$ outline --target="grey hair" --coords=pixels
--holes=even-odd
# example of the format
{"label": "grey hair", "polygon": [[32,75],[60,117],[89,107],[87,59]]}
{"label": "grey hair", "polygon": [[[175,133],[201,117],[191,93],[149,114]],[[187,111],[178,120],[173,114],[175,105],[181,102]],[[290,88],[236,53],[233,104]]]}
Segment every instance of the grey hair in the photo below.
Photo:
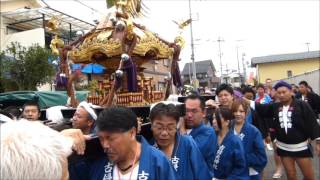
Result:
{"label": "grey hair", "polygon": [[67,161],[67,156],[71,154],[72,140],[68,139],[57,132],[44,125],[39,122],[35,122],[24,120],[14,121],[1,125],[1,172],[0,179],[54,179],[61,180],[63,173],[63,163]]}

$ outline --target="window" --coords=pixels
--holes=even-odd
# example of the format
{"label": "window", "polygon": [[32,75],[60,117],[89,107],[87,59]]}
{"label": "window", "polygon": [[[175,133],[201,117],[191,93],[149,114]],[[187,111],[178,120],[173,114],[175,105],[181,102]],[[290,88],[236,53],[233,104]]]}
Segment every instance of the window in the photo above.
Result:
{"label": "window", "polygon": [[204,75],[200,74],[195,75],[198,77],[196,78],[202,79],[204,77],[202,76]]}
{"label": "window", "polygon": [[165,89],[166,85],[164,82],[158,82],[158,91],[163,91]]}
{"label": "window", "polygon": [[20,30],[16,28],[10,27],[7,26],[6,29],[7,27],[6,32],[6,34],[12,34],[24,31],[22,30]]}
{"label": "window", "polygon": [[234,77],[233,80],[233,82],[240,82],[240,77]]}
{"label": "window", "polygon": [[292,77],[292,72],[293,71],[289,70],[287,72],[287,77]]}

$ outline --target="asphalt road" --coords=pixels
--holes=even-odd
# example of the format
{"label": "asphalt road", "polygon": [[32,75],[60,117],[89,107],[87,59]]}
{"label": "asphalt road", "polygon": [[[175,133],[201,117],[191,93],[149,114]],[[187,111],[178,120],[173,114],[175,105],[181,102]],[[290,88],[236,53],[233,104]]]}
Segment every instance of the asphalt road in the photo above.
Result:
{"label": "asphalt road", "polygon": [[[268,158],[268,162],[267,166],[264,171],[265,176],[265,180],[272,180],[272,178],[275,168],[275,163],[273,157],[273,151],[267,150],[266,150]],[[320,162],[320,158],[318,157],[314,154],[313,161],[313,165],[315,176],[315,180],[320,180],[320,165],[319,167]],[[302,180],[303,178],[302,174],[301,174],[300,170],[296,164],[296,168],[298,176],[298,180]],[[285,180],[287,179],[284,170],[283,173],[281,180]]]}

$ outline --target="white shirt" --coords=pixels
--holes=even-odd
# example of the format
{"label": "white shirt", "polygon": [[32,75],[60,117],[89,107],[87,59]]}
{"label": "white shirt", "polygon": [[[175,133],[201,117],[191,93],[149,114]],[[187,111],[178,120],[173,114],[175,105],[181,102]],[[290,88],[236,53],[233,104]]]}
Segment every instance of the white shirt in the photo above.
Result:
{"label": "white shirt", "polygon": [[[292,117],[290,116],[293,114],[288,114],[288,111],[290,106],[288,104],[287,106],[283,106],[282,112],[279,113],[282,113],[283,127],[281,128],[285,128],[285,132],[287,133],[287,129],[292,127],[292,125],[291,118],[289,121],[288,116]],[[255,109],[255,103],[254,101],[250,101],[250,106],[254,111]],[[281,117],[279,115],[279,121]],[[291,111],[290,113],[292,113]]]}
{"label": "white shirt", "polygon": [[189,135],[191,133],[192,129],[186,129],[187,134]]}
{"label": "white shirt", "polygon": [[260,174],[256,171],[256,170],[251,167],[249,167],[249,176],[252,176]]}
{"label": "white shirt", "polygon": [[47,109],[46,110],[46,117],[47,119],[52,121],[52,123],[62,123],[63,119],[64,118],[62,113],[61,110],[64,109],[68,109],[68,107],[64,106],[54,106],[52,107],[51,107]]}
{"label": "white shirt", "polygon": [[[130,174],[131,174],[131,179],[132,180],[136,180],[138,179],[139,163],[137,166],[136,165],[132,171],[132,174],[131,173],[131,170],[130,172],[129,170],[126,174],[122,174],[120,170],[118,169],[117,165],[114,166],[113,173],[113,180],[129,180],[130,178]],[[120,179],[119,177],[120,174]]]}
{"label": "white shirt", "polygon": [[234,127],[234,135],[238,135],[237,136],[239,135]]}
{"label": "white shirt", "polygon": [[284,127],[287,134],[288,123],[290,121],[288,119],[288,115],[289,105],[285,106],[284,105],[282,111],[283,115],[283,118],[282,116],[284,125]]}

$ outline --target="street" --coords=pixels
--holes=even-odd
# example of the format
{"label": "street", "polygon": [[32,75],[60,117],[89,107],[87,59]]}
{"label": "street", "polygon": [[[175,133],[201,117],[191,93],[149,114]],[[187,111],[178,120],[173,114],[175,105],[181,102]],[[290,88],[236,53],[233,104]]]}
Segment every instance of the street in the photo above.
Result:
{"label": "street", "polygon": [[[273,157],[273,151],[267,150],[266,151],[268,158],[268,163],[266,168],[265,169],[265,180],[271,180],[274,172],[275,167],[275,163]],[[315,154],[314,153],[313,162],[313,166],[315,174],[315,178],[316,180],[320,180],[320,165],[319,167],[320,158],[315,156]],[[298,176],[298,180],[302,180],[303,178],[303,177],[297,165],[296,164],[296,168]],[[281,180],[285,180],[287,179],[284,170],[283,173]]]}

